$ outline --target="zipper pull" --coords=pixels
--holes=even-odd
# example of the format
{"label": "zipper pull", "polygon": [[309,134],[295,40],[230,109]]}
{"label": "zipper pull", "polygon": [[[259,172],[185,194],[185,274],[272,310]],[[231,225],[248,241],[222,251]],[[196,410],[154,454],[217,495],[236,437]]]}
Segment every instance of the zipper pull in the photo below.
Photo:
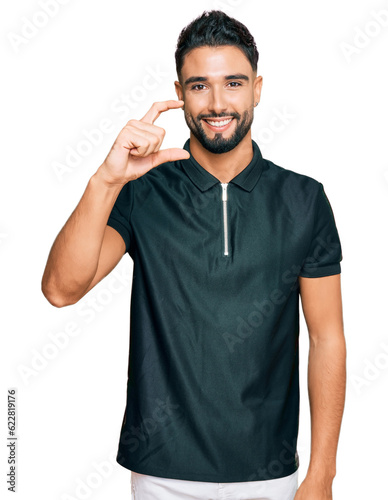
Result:
{"label": "zipper pull", "polygon": [[222,201],[226,202],[227,200],[227,188],[228,184],[226,183],[221,183],[222,187]]}

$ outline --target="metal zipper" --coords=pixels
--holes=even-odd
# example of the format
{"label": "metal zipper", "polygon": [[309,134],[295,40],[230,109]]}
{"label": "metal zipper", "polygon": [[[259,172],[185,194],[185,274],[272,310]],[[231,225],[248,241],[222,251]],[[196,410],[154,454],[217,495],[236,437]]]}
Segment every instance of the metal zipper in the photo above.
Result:
{"label": "metal zipper", "polygon": [[223,217],[224,239],[224,255],[228,255],[229,254],[228,249],[228,230],[227,209],[227,189],[228,183],[221,183],[222,192],[223,212]]}

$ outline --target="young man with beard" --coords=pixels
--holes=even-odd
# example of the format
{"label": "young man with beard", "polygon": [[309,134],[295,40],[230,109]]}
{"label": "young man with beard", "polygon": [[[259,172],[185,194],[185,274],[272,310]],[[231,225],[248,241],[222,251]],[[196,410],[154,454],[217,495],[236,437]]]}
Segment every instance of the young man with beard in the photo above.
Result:
{"label": "young man with beard", "polygon": [[[252,36],[244,25],[220,11],[204,12],[181,32],[175,53],[178,79],[175,84],[178,101],[155,102],[141,120],[131,119],[119,134],[104,162],[91,178],[80,201],[52,246],[42,281],[42,291],[53,305],[60,307],[76,303],[116,266],[127,251],[134,263],[131,300],[130,359],[128,368],[127,403],[122,425],[117,461],[131,471],[134,499],[215,499],[328,500],[332,498],[332,482],[336,472],[336,454],[344,403],[346,350],[343,327],[340,280],[341,246],[331,207],[320,181],[284,168],[264,159],[250,132],[255,108],[260,100],[263,78],[257,75],[258,52]],[[311,456],[307,475],[298,489],[299,357],[299,295],[308,328],[310,340],[308,383],[311,412]],[[163,111],[182,108],[191,135],[182,148],[160,149],[166,132],[154,123]]]}

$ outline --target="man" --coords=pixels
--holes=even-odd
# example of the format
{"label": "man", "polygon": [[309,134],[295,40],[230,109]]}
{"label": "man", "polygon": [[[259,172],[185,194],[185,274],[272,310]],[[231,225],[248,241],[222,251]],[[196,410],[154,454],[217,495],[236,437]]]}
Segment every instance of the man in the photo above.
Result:
{"label": "man", "polygon": [[[283,168],[263,158],[251,134],[254,107],[259,103],[263,80],[257,73],[258,51],[247,27],[218,10],[204,13],[181,31],[175,56],[178,78],[174,85],[179,100],[154,103],[141,120],[131,119],[119,134],[104,162],[91,178],[80,201],[53,244],[42,280],[42,291],[51,304],[60,307],[76,303],[116,266],[127,251],[134,262],[131,303],[130,350],[126,406],[116,461],[131,471],[134,499],[213,498],[323,500],[332,499],[332,482],[336,472],[336,453],[344,404],[346,347],[344,338],[340,282],[341,246],[332,210],[321,183],[314,179]],[[299,462],[296,447],[299,413],[299,294],[310,337],[308,382],[311,413],[311,457],[307,475],[297,491]],[[163,111],[182,108],[191,134],[183,148],[160,149],[166,132],[154,123]]]}

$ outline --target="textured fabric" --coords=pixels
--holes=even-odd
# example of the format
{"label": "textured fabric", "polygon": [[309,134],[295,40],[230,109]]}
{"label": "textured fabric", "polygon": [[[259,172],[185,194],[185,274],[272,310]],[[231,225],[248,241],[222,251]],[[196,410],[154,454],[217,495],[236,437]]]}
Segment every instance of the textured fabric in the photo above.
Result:
{"label": "textured fabric", "polygon": [[282,478],[262,481],[239,482],[233,483],[219,483],[179,480],[167,478],[163,478],[140,474],[132,471],[131,478],[131,500],[230,500],[293,500],[298,487],[298,470],[290,475]]}
{"label": "textured fabric", "polygon": [[[130,354],[128,368],[127,401],[121,430],[117,460],[122,466],[139,473],[166,478],[211,482],[240,482],[275,479],[290,475],[298,469],[297,439],[299,420],[299,276],[314,278],[340,273],[341,246],[332,210],[321,183],[310,177],[283,168],[263,158],[256,142],[252,141],[253,159],[227,186],[227,199],[223,202],[221,182],[197,163],[193,156],[186,160],[165,163],[123,186],[107,223],[122,235],[133,264],[133,274],[130,316]],[[183,147],[190,151],[189,139]]]}

